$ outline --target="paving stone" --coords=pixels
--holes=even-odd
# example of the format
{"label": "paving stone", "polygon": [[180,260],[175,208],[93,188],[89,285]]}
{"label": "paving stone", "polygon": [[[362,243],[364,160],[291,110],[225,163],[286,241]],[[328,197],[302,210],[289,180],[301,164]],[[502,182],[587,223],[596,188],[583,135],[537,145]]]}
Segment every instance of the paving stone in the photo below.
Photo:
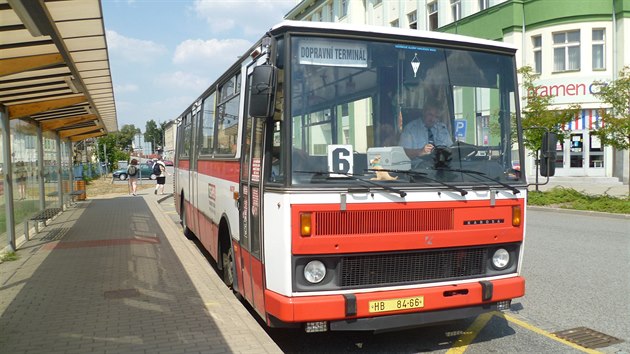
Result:
{"label": "paving stone", "polygon": [[[282,353],[251,315],[223,284],[201,253],[180,234],[180,230],[162,210],[152,194],[138,198],[113,197],[92,199],[80,202],[78,207],[64,211],[18,250],[19,260],[0,264],[0,332],[1,352],[14,353],[233,353]],[[207,308],[206,303],[216,304]]]}

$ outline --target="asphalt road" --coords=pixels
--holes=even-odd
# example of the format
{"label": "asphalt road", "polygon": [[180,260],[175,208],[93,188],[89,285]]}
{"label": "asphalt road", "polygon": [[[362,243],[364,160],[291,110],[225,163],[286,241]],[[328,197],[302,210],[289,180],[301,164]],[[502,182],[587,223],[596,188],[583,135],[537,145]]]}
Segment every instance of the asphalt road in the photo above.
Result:
{"label": "asphalt road", "polygon": [[416,353],[420,352],[443,353],[577,353],[590,351],[580,346],[558,340],[552,333],[580,327],[585,327],[624,341],[590,352],[618,353],[630,353],[630,218],[611,217],[590,213],[582,213],[528,210],[526,245],[523,273],[526,278],[526,296],[513,302],[512,310],[504,314],[430,327],[390,333],[375,334],[367,333],[327,333],[311,335],[299,331],[269,330],[271,336],[286,353]]}
{"label": "asphalt road", "polygon": [[[442,325],[388,333],[338,332],[307,334],[300,330],[268,329],[269,334],[285,353],[291,353],[480,353],[566,353],[597,352],[623,354],[630,354],[630,218],[595,213],[546,210],[542,211],[529,208],[527,213],[526,240],[523,274],[526,279],[526,296],[513,302],[511,311]],[[623,341],[592,350],[566,341],[559,340],[553,333],[580,327],[585,327]],[[161,205],[176,223],[178,219],[170,198]],[[250,311],[253,318],[258,315]]]}

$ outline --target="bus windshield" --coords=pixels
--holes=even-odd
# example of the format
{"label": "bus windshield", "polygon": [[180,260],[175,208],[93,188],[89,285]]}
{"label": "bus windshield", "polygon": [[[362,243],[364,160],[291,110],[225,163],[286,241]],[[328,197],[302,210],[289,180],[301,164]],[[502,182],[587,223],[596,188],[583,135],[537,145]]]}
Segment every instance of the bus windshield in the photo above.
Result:
{"label": "bus windshield", "polygon": [[427,44],[295,36],[290,43],[291,57],[288,94],[290,98],[291,183],[295,185],[333,183],[356,184],[358,179],[380,180],[387,184],[452,184],[475,185],[510,184],[524,181],[519,170],[521,163],[517,145],[515,64],[512,55]]}

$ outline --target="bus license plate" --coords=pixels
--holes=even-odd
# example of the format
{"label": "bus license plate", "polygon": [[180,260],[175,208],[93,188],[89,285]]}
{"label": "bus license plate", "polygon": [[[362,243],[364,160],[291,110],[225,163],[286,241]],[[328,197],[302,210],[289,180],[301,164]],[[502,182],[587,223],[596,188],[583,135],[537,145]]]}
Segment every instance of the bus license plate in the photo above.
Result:
{"label": "bus license plate", "polygon": [[418,297],[403,298],[375,301],[369,301],[369,312],[372,313],[392,311],[397,311],[424,307],[424,299],[423,295]]}

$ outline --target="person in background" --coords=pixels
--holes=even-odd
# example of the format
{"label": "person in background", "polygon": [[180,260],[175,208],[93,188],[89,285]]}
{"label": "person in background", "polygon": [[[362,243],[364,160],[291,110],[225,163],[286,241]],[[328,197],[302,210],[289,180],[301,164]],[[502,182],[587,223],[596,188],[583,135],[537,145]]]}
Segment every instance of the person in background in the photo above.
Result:
{"label": "person in background", "polygon": [[422,118],[414,120],[407,124],[402,131],[399,144],[404,148],[407,155],[412,159],[430,154],[436,146],[451,146],[453,142],[447,127],[443,121],[444,111],[442,106],[434,101],[427,101],[423,107]]}
{"label": "person in background", "polygon": [[[158,194],[158,189],[160,192],[160,194],[164,194],[165,183],[167,174],[166,167],[162,159],[162,156],[159,156],[157,160],[157,161],[154,162],[153,172],[157,177],[157,181],[156,186],[154,192],[154,194]],[[159,171],[159,174],[155,173]]]}
{"label": "person in background", "polygon": [[26,188],[27,174],[28,174],[25,163],[22,161],[18,161],[16,164],[15,174],[16,176],[16,180],[18,184],[19,192],[20,196],[19,200],[24,200],[26,197]]}
{"label": "person in background", "polygon": [[129,194],[136,196],[137,191],[138,169],[138,160],[134,158],[134,159],[131,160],[130,165],[129,165],[127,170],[128,180],[129,190]]}

